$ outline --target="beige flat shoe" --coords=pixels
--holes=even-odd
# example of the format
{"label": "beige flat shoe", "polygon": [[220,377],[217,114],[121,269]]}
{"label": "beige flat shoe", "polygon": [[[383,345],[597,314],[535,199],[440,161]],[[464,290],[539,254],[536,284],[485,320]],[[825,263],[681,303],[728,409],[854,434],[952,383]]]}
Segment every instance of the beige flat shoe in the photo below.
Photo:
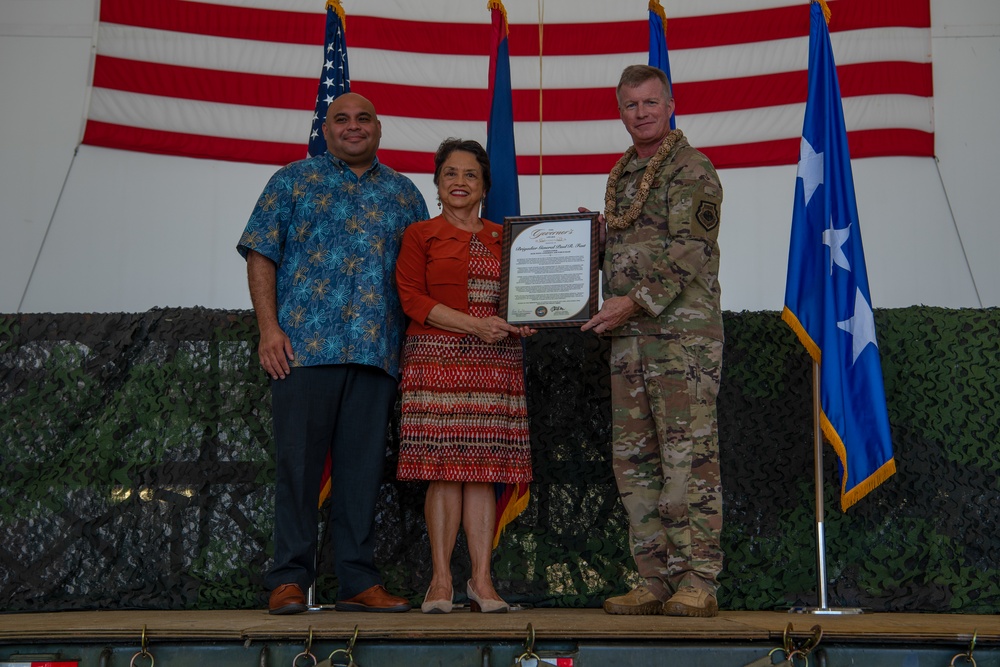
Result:
{"label": "beige flat shoe", "polygon": [[505,601],[501,600],[483,599],[478,596],[473,588],[471,579],[467,583],[467,595],[470,601],[470,608],[472,612],[493,613],[505,613],[509,611],[510,607]]}
{"label": "beige flat shoe", "polygon": [[427,614],[435,614],[450,613],[453,608],[453,592],[449,599],[427,600],[427,595],[430,591],[429,588],[421,605],[421,612]]}

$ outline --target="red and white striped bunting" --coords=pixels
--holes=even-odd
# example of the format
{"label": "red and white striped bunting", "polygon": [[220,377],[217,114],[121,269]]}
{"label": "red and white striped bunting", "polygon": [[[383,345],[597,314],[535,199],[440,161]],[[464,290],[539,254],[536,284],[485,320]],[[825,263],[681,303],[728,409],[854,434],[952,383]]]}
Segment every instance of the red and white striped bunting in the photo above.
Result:
{"label": "red and white striped bunting", "polygon": [[[102,0],[92,95],[84,143],[147,152],[283,165],[305,156],[322,55],[325,3],[321,0],[155,0]],[[796,163],[806,96],[809,3],[805,1],[744,0],[738,13],[725,0],[663,1],[679,128],[721,168]],[[630,142],[617,114],[613,89],[624,66],[647,61],[648,31],[646,0],[542,0],[531,2],[507,1],[516,140],[520,175],[606,173]],[[431,171],[431,154],[444,137],[459,136],[485,141],[488,100],[489,12],[484,1],[343,0],[352,90],[373,100],[383,125],[380,159],[403,172]],[[830,0],[831,30],[853,157],[934,154],[929,0]]]}

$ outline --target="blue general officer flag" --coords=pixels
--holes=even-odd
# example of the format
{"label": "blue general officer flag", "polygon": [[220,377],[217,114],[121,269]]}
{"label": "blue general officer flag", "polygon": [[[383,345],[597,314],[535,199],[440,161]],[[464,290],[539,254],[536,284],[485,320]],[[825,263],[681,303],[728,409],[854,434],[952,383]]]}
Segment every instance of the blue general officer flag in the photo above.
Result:
{"label": "blue general officer flag", "polygon": [[882,374],[857,211],[847,139],[837,75],[828,30],[821,5],[811,4],[811,19],[808,92],[794,203],[783,319],[790,325],[821,369],[821,427],[841,460],[841,509],[847,509],[895,472]]}
{"label": "blue general officer flag", "polygon": [[344,32],[345,14],[339,0],[328,0],[326,4],[327,13],[324,46],[324,65],[319,81],[315,108],[310,135],[308,153],[311,157],[325,153],[327,149],[326,141],[322,131],[322,125],[325,119],[329,104],[338,96],[350,91],[350,82],[347,51]]}
{"label": "blue general officer flag", "polygon": [[[648,8],[649,12],[649,50],[648,65],[659,68],[666,74],[669,81],[673,84],[673,80],[671,75],[666,37],[666,18],[664,9],[658,0],[650,0]],[[676,129],[675,115],[671,113],[670,122],[670,129]]]}
{"label": "blue general officer flag", "polygon": [[500,224],[506,216],[520,216],[519,192],[513,122],[513,112],[508,40],[508,26],[505,8],[500,0],[490,0],[487,6],[492,12],[492,24],[489,75],[489,90],[491,106],[487,130],[487,152],[489,157],[492,177],[492,186],[485,199],[483,217]]}

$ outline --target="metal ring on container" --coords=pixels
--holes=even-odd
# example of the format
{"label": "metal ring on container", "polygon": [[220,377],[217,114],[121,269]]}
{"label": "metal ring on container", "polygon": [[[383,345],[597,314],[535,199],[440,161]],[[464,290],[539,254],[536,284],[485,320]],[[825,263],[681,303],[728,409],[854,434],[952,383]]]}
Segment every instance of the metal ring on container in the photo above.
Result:
{"label": "metal ring on container", "polygon": [[154,667],[155,661],[151,653],[145,650],[141,650],[135,654],[132,658],[130,662],[130,667],[136,667],[136,659],[140,657],[144,657],[149,659],[149,667]]}
{"label": "metal ring on container", "polygon": [[317,658],[311,653],[307,651],[303,651],[294,657],[293,660],[292,667],[299,667],[298,662],[300,658],[304,657],[312,659],[312,667],[315,667],[317,664]]}

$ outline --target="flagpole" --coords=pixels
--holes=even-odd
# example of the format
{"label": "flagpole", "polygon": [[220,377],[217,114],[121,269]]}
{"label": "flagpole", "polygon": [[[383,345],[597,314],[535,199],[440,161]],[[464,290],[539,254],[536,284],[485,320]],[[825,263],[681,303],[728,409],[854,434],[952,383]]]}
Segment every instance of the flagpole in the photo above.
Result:
{"label": "flagpole", "polygon": [[821,427],[821,366],[813,359],[813,411],[814,433],[814,467],[815,489],[817,560],[817,588],[819,599],[819,607],[793,607],[789,612],[829,615],[848,615],[865,613],[859,608],[832,608],[828,606],[826,561],[825,554],[825,533],[824,518],[825,514],[823,476],[823,439]]}
{"label": "flagpole", "polygon": [[306,592],[306,601],[307,611],[313,612],[333,609],[335,605],[329,604],[323,605],[317,601],[318,558],[319,552],[322,547],[323,541],[323,528],[325,524],[325,520],[321,519],[317,531],[317,541],[316,550],[314,554],[314,578]]}
{"label": "flagpole", "polygon": [[318,569],[318,552],[322,544],[322,537],[321,532],[318,535],[316,551],[314,554],[314,577],[306,593],[306,601],[307,611],[321,611],[323,607],[316,602],[316,593],[317,589],[316,580],[318,577],[317,567]]}
{"label": "flagpole", "polygon": [[[544,32],[544,0],[538,0],[538,5],[539,21],[538,25],[539,43],[539,151],[538,162],[539,166],[538,170],[539,174],[539,205],[538,211],[541,215],[543,211],[543,156],[544,152],[543,141],[543,94],[544,90],[543,73],[543,60],[544,44],[543,40]],[[522,343],[526,342],[522,337]]]}
{"label": "flagpole", "polygon": [[310,585],[307,591],[306,605],[308,611],[318,611],[322,610],[322,607],[316,603],[316,584],[315,579]]}
{"label": "flagpole", "polygon": [[814,474],[815,478],[817,565],[819,607],[793,607],[790,612],[822,614],[864,614],[861,608],[832,608],[828,606],[826,572],[822,449],[824,437],[835,447],[841,463],[841,504],[845,510],[895,472],[884,392],[859,229],[847,137],[840,92],[828,28],[830,12],[824,0],[810,2],[808,90],[793,211],[788,274],[783,318],[794,331],[813,359]]}
{"label": "flagpole", "polygon": [[814,433],[814,466],[816,517],[817,563],[819,609],[828,609],[826,560],[825,557],[825,531],[824,522],[825,514],[823,476],[823,446],[820,422],[821,418],[820,377],[821,370],[819,364],[814,360],[812,364],[813,370],[813,411]]}

